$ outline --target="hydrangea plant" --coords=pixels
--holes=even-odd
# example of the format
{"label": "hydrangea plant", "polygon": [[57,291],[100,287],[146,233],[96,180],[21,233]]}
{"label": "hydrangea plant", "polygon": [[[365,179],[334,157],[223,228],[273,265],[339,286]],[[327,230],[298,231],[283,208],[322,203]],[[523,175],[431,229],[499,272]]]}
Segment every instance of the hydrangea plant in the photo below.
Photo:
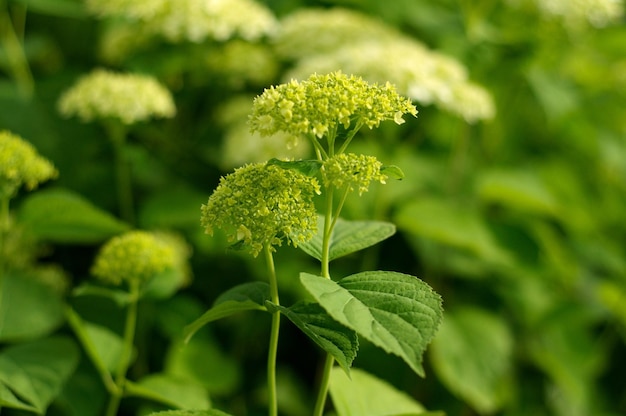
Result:
{"label": "hydrangea plant", "polygon": [[[361,336],[387,352],[400,356],[417,374],[423,375],[422,354],[434,335],[442,318],[441,299],[427,284],[415,277],[400,273],[384,271],[366,271],[343,277],[330,275],[331,260],[376,244],[395,233],[394,224],[378,221],[348,221],[339,217],[348,194],[367,192],[373,182],[386,183],[386,179],[402,177],[399,167],[384,165],[374,156],[346,152],[351,141],[362,127],[375,128],[388,119],[402,125],[404,115],[416,115],[417,111],[411,101],[399,95],[391,84],[371,84],[356,76],[333,72],[268,88],[255,99],[249,121],[252,130],[263,136],[284,133],[310,141],[315,150],[316,160],[284,160],[272,159],[267,162],[247,165],[222,178],[217,188],[202,207],[201,224],[210,235],[218,228],[225,231],[233,247],[255,255],[264,251],[269,283],[255,282],[236,286],[220,296],[207,312],[186,328],[187,339],[207,323],[242,310],[262,310],[272,315],[268,361],[268,399],[270,416],[277,415],[276,363],[280,317],[285,316],[327,353],[319,392],[313,415],[323,414],[331,374],[335,361],[348,375],[358,348],[358,340]],[[300,282],[311,295],[313,301],[301,301],[289,307],[280,305],[273,252],[285,240],[320,261],[320,275],[300,273]],[[321,198],[322,215],[316,213],[314,198]]]}

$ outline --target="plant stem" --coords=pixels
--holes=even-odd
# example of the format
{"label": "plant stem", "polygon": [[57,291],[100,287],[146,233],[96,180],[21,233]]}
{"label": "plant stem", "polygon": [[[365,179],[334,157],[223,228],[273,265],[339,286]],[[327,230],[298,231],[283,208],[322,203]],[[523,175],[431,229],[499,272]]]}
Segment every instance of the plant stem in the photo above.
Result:
{"label": "plant stem", "polygon": [[130,224],[134,224],[134,210],[132,186],[129,166],[124,154],[126,142],[126,134],[125,127],[121,124],[117,122],[113,122],[106,125],[108,133],[113,145],[115,161],[116,177],[116,181],[118,196],[119,209],[121,218]]}
{"label": "plant stem", "polygon": [[10,198],[7,196],[2,196],[0,199],[0,293],[1,295],[2,280],[5,270],[5,255],[6,257],[5,248],[5,239],[10,225],[9,220],[9,204]]}
{"label": "plant stem", "polygon": [[[272,319],[270,339],[268,357],[267,370],[269,412],[269,416],[277,416],[278,410],[276,380],[276,364],[280,322],[280,312],[277,310],[272,313]],[[273,257],[270,244],[266,244],[264,248],[269,278],[271,302],[278,307],[279,301],[278,287]]]}
{"label": "plant stem", "polygon": [[126,319],[123,337],[123,344],[120,359],[114,376],[115,380],[116,389],[111,395],[106,414],[106,416],[116,416],[117,414],[124,389],[124,385],[126,381],[126,375],[132,358],[133,344],[135,334],[137,319],[137,314],[139,294],[139,282],[132,281],[130,289],[130,302],[127,309]]}
{"label": "plant stem", "polygon": [[21,41],[16,33],[11,19],[9,15],[8,8],[4,1],[0,0],[0,42],[5,50],[9,68],[17,84],[18,90],[21,96],[25,99],[30,99],[34,91],[34,81]]}

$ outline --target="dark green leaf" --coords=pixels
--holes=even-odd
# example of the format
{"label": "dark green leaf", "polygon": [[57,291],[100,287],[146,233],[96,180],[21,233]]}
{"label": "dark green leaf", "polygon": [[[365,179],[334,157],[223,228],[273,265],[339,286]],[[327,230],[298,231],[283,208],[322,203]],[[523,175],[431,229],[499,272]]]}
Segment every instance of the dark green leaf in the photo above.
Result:
{"label": "dark green leaf", "polygon": [[60,17],[77,18],[86,17],[87,15],[82,2],[70,0],[14,0],[25,5],[26,5],[30,11]]}
{"label": "dark green leaf", "polygon": [[346,277],[337,282],[318,276],[302,273],[300,279],[306,288],[333,318],[350,328],[382,349],[400,357],[418,374],[423,376],[424,372],[421,364],[423,352],[434,336],[442,319],[441,297],[424,282],[413,276],[395,272],[378,271],[360,273]]}
{"label": "dark green leaf", "polygon": [[268,166],[274,165],[280,167],[284,169],[288,169],[295,170],[307,176],[315,176],[318,172],[322,166],[322,162],[318,160],[309,160],[287,161],[282,161],[275,158],[271,158],[267,163]]}
{"label": "dark green leaf", "polygon": [[431,354],[433,365],[438,376],[450,390],[468,402],[481,413],[493,413],[500,409],[510,390],[511,364],[513,349],[513,338],[505,322],[499,317],[478,309],[465,307],[446,314],[445,318],[431,348]]}
{"label": "dark green leaf", "polygon": [[2,287],[0,291],[0,340],[7,341],[22,339],[31,339],[43,336],[51,332],[63,323],[63,301],[58,293],[36,279],[24,274],[13,272],[2,276]]}
{"label": "dark green leaf", "polygon": [[265,301],[270,299],[269,290],[269,284],[261,282],[253,282],[236,286],[225,292],[216,299],[212,307],[199,318],[187,326],[184,332],[186,342],[200,329],[208,323],[231,315],[235,313],[247,310],[265,310]]}
{"label": "dark green leaf", "polygon": [[208,410],[175,410],[163,411],[149,414],[148,416],[232,416],[216,409],[210,409]]}
{"label": "dark green leaf", "polygon": [[404,173],[398,166],[394,165],[388,165],[386,166],[382,166],[380,170],[381,172],[382,173],[392,178],[397,180],[401,180],[405,178],[405,174]]}
{"label": "dark green leaf", "polygon": [[337,362],[347,374],[349,374],[351,365],[357,354],[358,346],[358,336],[354,331],[339,323],[330,316],[326,312],[319,304],[315,303],[300,302],[288,308],[277,306],[268,301],[269,306],[278,310],[291,321],[319,346],[325,351],[333,356]]}
{"label": "dark green leaf", "polygon": [[[44,414],[47,407],[61,391],[64,384],[77,366],[80,355],[78,348],[70,338],[52,337],[9,347],[0,353],[0,383],[7,387],[23,400],[34,407],[39,414]],[[7,395],[3,394],[3,400]]]}
{"label": "dark green leaf", "polygon": [[29,195],[20,208],[18,215],[19,220],[38,238],[60,243],[97,243],[130,229],[130,226],[122,222],[107,212],[98,208],[77,194],[65,189],[48,189]]}
{"label": "dark green leaf", "polygon": [[[377,221],[352,221],[344,220],[340,218],[336,223],[330,238],[329,257],[331,261],[335,259],[358,251],[374,245],[388,238],[394,234],[396,230],[395,225],[389,222]],[[321,260],[322,256],[322,248],[324,224],[324,217],[318,216],[318,234],[305,243],[301,243],[297,246],[314,258]]]}
{"label": "dark green leaf", "polygon": [[424,407],[405,393],[401,392],[388,383],[358,368],[353,368],[350,378],[336,368],[332,369],[329,391],[338,416],[385,415],[422,415],[426,413]]}
{"label": "dark green leaf", "polygon": [[179,409],[194,409],[199,410],[208,409],[210,405],[207,392],[202,386],[167,374],[160,374],[158,373],[149,375],[136,382],[127,381],[125,385],[125,391],[128,396],[133,396],[155,401]]}

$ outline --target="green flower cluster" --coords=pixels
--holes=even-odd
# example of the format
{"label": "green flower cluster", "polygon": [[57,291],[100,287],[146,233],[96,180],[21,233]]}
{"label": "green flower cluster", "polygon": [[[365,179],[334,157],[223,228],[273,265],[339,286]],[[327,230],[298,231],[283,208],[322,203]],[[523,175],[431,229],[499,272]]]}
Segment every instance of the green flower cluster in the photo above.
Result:
{"label": "green flower cluster", "polygon": [[123,282],[134,283],[145,283],[159,273],[176,266],[180,256],[175,251],[167,242],[152,233],[144,231],[132,231],[112,238],[103,246],[97,256],[91,271],[93,275],[105,282],[118,285]]}
{"label": "green flower cluster", "polygon": [[317,215],[313,200],[314,195],[320,193],[319,185],[316,179],[304,175],[294,170],[284,169],[277,166],[258,163],[246,165],[223,177],[206,204],[201,207],[201,223],[207,233],[212,235],[215,228],[224,229],[230,242],[236,243],[243,249],[257,256],[264,246],[280,246],[284,237],[295,246],[299,243],[307,241],[313,237],[317,228]]}
{"label": "green flower cluster", "polygon": [[325,160],[321,168],[321,173],[323,182],[326,187],[333,187],[339,189],[346,189],[350,191],[358,190],[359,195],[368,191],[371,181],[377,181],[385,185],[387,176],[381,172],[382,164],[376,157],[367,155],[348,153],[342,153]]}
{"label": "green flower cluster", "polygon": [[36,188],[40,183],[57,177],[58,172],[52,164],[46,159],[40,156],[32,145],[18,136],[6,131],[0,131],[0,197],[11,197],[23,185],[30,190]]}
{"label": "green flower cluster", "polygon": [[341,72],[335,72],[325,75],[314,74],[303,82],[294,81],[267,89],[254,100],[252,113],[249,120],[252,131],[257,131],[263,135],[270,135],[282,131],[295,136],[302,135],[319,138],[336,131],[340,124],[347,129],[354,123],[355,128],[365,125],[370,128],[377,127],[381,121],[392,119],[399,124],[404,122],[402,117],[405,113],[416,115],[417,111],[410,100],[400,96],[392,85],[388,83],[384,85],[370,84],[359,77],[346,75]]}
{"label": "green flower cluster", "polygon": [[112,118],[121,120],[121,122],[127,125],[146,120],[152,117],[174,117],[176,110],[171,93],[155,79],[149,76],[134,74],[121,74],[101,69],[97,69],[83,77],[60,98],[58,105],[59,111],[66,116],[77,116],[84,121]]}

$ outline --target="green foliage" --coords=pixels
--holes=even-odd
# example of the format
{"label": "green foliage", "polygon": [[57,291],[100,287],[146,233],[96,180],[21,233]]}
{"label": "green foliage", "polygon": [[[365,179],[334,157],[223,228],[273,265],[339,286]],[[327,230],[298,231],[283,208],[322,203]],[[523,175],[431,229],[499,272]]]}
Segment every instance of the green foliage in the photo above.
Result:
{"label": "green foliage", "polygon": [[[322,367],[327,353],[337,365],[330,372],[330,400],[322,410],[329,415],[532,415],[570,416],[626,414],[623,356],[626,352],[626,125],[624,0],[537,1],[369,0],[229,0],[223,10],[198,9],[192,0],[156,1],[8,0],[0,4],[0,131],[24,138],[54,169],[54,175],[32,176],[16,158],[0,166],[2,172],[38,189],[9,183],[0,195],[0,407],[5,415],[97,416],[112,415],[213,416],[266,414],[269,407],[267,375],[268,339],[276,338],[277,409],[285,416],[310,416],[327,368]],[[267,262],[245,256],[245,250],[228,250],[227,232],[210,239],[199,224],[199,209],[231,168],[255,162],[283,176],[301,175],[320,184],[305,235],[295,247],[273,246],[279,303],[268,280]],[[176,265],[137,287],[112,287],[89,279],[97,252],[107,240],[134,230],[175,236]],[[126,126],[104,119],[88,123],[59,113],[60,98],[97,69],[153,80],[163,94],[124,93],[83,91],[67,114],[112,115],[133,123]],[[381,162],[360,164],[339,181],[323,181],[327,171],[323,162],[349,151]],[[270,230],[277,243],[299,237],[286,228]],[[374,183],[370,184],[358,176],[372,166]],[[255,213],[242,211],[240,218],[257,225]],[[296,197],[287,179],[282,197]],[[250,127],[275,135],[264,137],[249,132]],[[343,193],[344,184],[362,192]],[[235,223],[234,236],[247,236]],[[423,311],[403,320],[405,311]],[[231,248],[245,248],[239,239]]]}

